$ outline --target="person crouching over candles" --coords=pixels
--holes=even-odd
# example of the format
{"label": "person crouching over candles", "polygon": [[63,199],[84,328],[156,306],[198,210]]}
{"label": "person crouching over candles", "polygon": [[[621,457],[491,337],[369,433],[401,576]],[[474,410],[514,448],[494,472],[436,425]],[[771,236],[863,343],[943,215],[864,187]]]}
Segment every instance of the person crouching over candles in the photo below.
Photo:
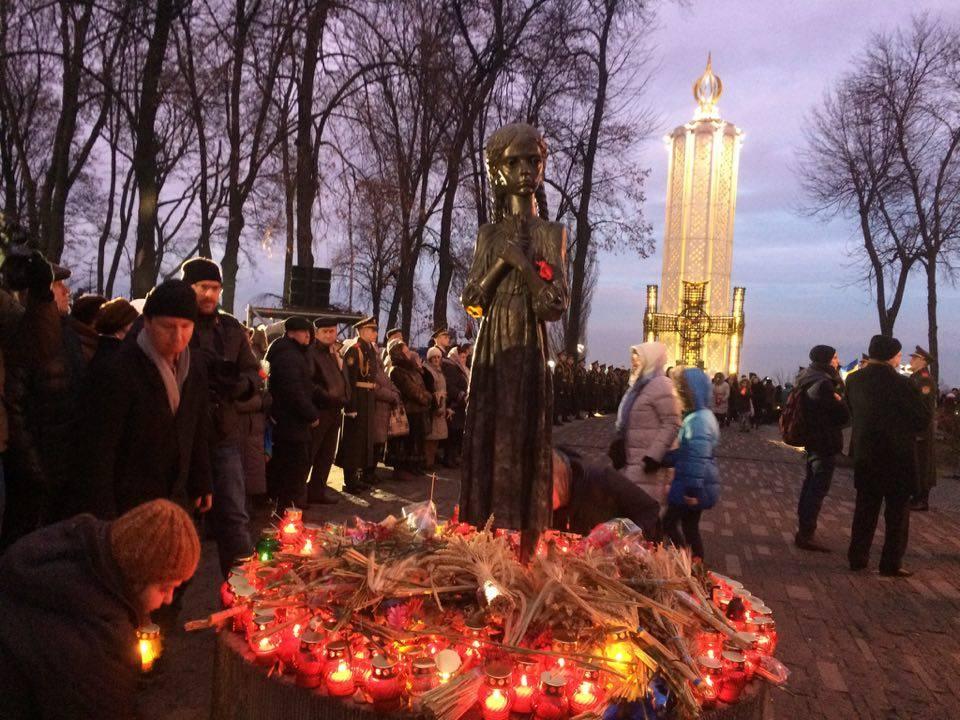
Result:
{"label": "person crouching over candles", "polygon": [[45,720],[72,718],[108,718],[118,720],[135,717],[135,699],[138,677],[144,669],[137,629],[150,624],[150,613],[171,602],[175,589],[194,575],[200,556],[200,543],[190,516],[175,503],[160,499],[139,505],[109,523],[85,514],[30,533],[9,547],[0,559],[0,678],[4,720]]}

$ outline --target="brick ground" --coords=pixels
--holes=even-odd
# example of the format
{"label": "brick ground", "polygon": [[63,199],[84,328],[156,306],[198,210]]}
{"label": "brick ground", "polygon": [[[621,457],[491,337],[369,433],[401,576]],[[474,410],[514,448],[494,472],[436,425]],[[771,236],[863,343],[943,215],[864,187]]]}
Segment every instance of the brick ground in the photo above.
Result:
{"label": "brick ground", "polygon": [[[951,720],[960,716],[960,517],[953,511],[960,506],[960,481],[942,480],[932,499],[942,510],[913,514],[907,564],[918,573],[907,581],[848,573],[844,560],[854,497],[851,471],[839,468],[821,518],[820,539],[835,550],[829,555],[802,552],[793,547],[796,499],[803,473],[802,454],[779,443],[773,428],[745,434],[725,429],[720,453],[723,493],[720,504],[702,520],[709,566],[738,578],[773,609],[780,634],[779,657],[793,670],[788,688],[774,693],[766,717],[790,720],[881,719]],[[142,708],[146,719],[199,720],[208,716],[213,638],[208,634],[169,637],[167,668],[144,690]],[[316,518],[345,519],[355,514],[375,520],[429,494],[429,485],[385,483],[369,497],[339,504]],[[584,454],[603,461],[612,417],[571,423],[556,430],[556,441],[577,446]],[[186,597],[184,617],[197,617],[214,609],[217,576],[214,547],[205,542],[203,564]],[[438,481],[436,495],[441,513],[448,513],[458,492],[458,479],[455,474]]]}

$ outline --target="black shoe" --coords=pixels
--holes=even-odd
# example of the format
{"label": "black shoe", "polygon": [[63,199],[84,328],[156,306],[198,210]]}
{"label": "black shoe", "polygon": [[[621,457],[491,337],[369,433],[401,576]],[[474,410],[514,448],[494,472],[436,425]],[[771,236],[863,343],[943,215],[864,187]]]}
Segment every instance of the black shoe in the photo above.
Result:
{"label": "black shoe", "polygon": [[864,573],[867,569],[867,565],[850,565],[850,571],[854,573]]}
{"label": "black shoe", "polygon": [[915,574],[911,571],[901,567],[895,570],[890,571],[884,570],[879,571],[880,575],[885,577],[902,578],[909,578]]}
{"label": "black shoe", "polygon": [[812,539],[804,538],[799,535],[795,536],[795,545],[800,549],[814,552],[827,553],[831,553],[830,549],[813,541]]}
{"label": "black shoe", "polygon": [[344,483],[344,491],[351,494],[355,495],[359,495],[370,489],[370,487],[364,483],[354,482],[349,483]]}
{"label": "black shoe", "polygon": [[320,493],[318,497],[313,497],[309,498],[310,504],[329,505],[333,505],[339,503],[340,499],[334,491],[327,487],[325,487],[322,493]]}
{"label": "black shoe", "polygon": [[910,510],[916,512],[928,512],[929,508],[928,502],[924,501],[916,502],[910,504]]}

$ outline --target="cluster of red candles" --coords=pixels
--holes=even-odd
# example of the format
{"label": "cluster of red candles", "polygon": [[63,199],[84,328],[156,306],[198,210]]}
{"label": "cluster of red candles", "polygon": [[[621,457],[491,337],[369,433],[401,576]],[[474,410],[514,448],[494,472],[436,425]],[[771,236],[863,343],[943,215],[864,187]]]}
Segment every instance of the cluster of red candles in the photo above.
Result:
{"label": "cluster of red candles", "polygon": [[[275,545],[286,554],[312,555],[320,550],[317,528],[303,523],[301,510],[290,508],[257,555],[259,561],[234,569],[220,592],[224,606],[244,605],[244,610],[233,617],[233,629],[245,635],[255,662],[268,667],[277,665],[303,687],[314,688],[329,695],[372,703],[376,710],[389,711],[411,706],[418,697],[449,681],[458,672],[482,668],[483,680],[476,699],[484,720],[506,720],[511,714],[529,716],[538,720],[560,720],[605,706],[612,678],[593,664],[579,664],[577,658],[586,655],[603,658],[604,667],[622,670],[635,658],[628,627],[611,631],[602,647],[580,648],[577,637],[555,631],[551,647],[509,656],[493,642],[494,632],[480,615],[466,618],[456,640],[422,634],[409,646],[357,631],[351,623],[342,623],[327,609],[309,611],[304,608],[270,607],[270,603],[259,603],[256,611],[247,599],[268,589],[288,571],[289,563],[272,559]],[[712,602],[725,612],[737,597],[745,612],[730,621],[742,642],[733,643],[721,632],[703,632],[696,638],[695,656],[703,681],[696,687],[706,706],[719,701],[736,703],[746,683],[760,670],[762,656],[773,654],[778,639],[770,610],[737,581],[713,574]]]}

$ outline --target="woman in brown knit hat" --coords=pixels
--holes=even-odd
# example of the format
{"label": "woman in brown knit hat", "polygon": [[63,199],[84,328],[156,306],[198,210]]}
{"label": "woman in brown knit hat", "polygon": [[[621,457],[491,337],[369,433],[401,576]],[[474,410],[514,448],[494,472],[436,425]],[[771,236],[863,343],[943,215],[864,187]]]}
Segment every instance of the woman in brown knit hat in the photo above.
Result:
{"label": "woman in brown knit hat", "polygon": [[3,690],[3,717],[9,720],[68,718],[133,718],[139,665],[136,628],[149,620],[149,613],[172,601],[174,590],[194,574],[200,557],[200,543],[189,514],[168,500],[155,500],[136,507],[109,523],[84,514],[32,533],[11,546],[0,559],[0,671],[0,686]]}

